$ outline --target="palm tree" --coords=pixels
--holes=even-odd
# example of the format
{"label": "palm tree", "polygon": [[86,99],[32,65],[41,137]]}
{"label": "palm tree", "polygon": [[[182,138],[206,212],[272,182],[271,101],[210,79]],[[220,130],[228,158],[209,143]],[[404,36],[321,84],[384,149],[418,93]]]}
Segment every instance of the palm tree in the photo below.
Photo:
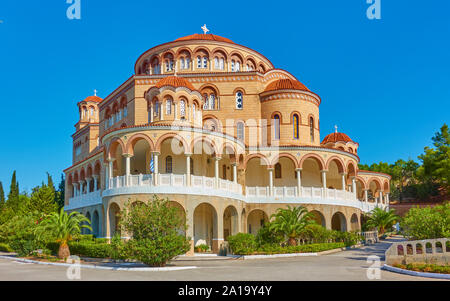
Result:
{"label": "palm tree", "polygon": [[73,238],[73,236],[81,233],[81,229],[86,228],[92,231],[92,229],[89,225],[91,221],[78,212],[74,212],[67,214],[62,207],[60,212],[54,212],[47,216],[45,220],[41,222],[37,229],[36,228],[38,238],[45,236],[49,236],[55,239],[59,244],[58,258],[63,259],[70,257],[70,250],[68,244]]}
{"label": "palm tree", "polygon": [[282,233],[288,237],[288,244],[291,246],[295,246],[297,243],[296,239],[300,234],[304,228],[308,225],[315,223],[313,219],[313,215],[308,212],[306,208],[301,206],[295,207],[288,206],[287,209],[278,208],[277,213],[270,216],[275,220],[269,225],[271,231]]}
{"label": "palm tree", "polygon": [[386,228],[391,227],[395,222],[400,220],[399,216],[395,214],[395,211],[391,209],[392,210],[387,211],[377,207],[370,213],[369,218],[367,221],[367,225],[372,228],[377,228],[378,231],[381,236],[384,233]]}

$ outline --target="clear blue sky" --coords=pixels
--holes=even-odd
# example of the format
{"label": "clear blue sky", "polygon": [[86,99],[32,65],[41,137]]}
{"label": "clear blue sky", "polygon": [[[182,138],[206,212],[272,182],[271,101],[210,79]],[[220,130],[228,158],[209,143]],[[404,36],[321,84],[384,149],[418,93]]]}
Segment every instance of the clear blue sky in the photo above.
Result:
{"label": "clear blue sky", "polygon": [[382,0],[382,20],[368,20],[366,16],[366,0],[231,1],[132,1],[81,0],[81,20],[68,20],[66,16],[67,0],[39,1],[1,0],[0,5],[0,98],[2,105],[0,123],[2,131],[0,154],[0,180],[8,191],[12,171],[17,170],[21,189],[29,190],[45,179],[45,172],[49,171],[57,183],[63,169],[71,165],[72,136],[78,117],[76,103],[98,90],[101,97],[105,97],[132,74],[135,61],[141,53],[154,46],[187,35],[201,32],[200,28],[205,22],[212,33],[223,36],[261,52],[271,60],[276,67],[286,69],[322,97],[321,114],[321,138],[334,130],[334,125],[361,144],[359,153],[362,164],[383,161],[392,163],[399,158],[417,158],[425,146],[431,145],[431,136],[450,119],[450,3],[442,0]]}

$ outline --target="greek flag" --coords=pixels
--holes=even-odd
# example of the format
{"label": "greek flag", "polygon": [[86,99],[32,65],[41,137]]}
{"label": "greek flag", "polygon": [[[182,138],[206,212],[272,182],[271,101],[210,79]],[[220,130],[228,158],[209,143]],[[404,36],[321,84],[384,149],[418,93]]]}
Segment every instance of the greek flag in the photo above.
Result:
{"label": "greek flag", "polygon": [[154,173],[154,159],[152,155],[150,163],[150,172],[153,173]]}

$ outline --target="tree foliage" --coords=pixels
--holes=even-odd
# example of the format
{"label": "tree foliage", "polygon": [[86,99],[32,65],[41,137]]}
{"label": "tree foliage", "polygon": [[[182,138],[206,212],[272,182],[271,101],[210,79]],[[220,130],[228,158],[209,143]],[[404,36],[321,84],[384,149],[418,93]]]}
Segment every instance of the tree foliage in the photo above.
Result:
{"label": "tree foliage", "polygon": [[393,164],[389,164],[384,162],[376,163],[371,165],[359,164],[359,169],[385,173],[392,176],[391,185],[391,200],[397,200],[402,201],[406,199],[421,200],[425,201],[437,196],[441,193],[448,198],[450,191],[449,181],[450,177],[450,132],[448,127],[445,123],[432,139],[434,148],[425,147],[423,154],[418,157],[420,164],[411,159],[405,160],[399,159]]}
{"label": "tree foliage", "polygon": [[367,227],[377,229],[380,235],[384,234],[385,230],[393,226],[395,222],[396,222],[400,221],[400,217],[396,215],[394,210],[393,209],[389,210],[384,210],[378,207],[376,208],[370,212],[367,222]]}
{"label": "tree foliage", "polygon": [[120,224],[121,228],[131,235],[131,240],[127,242],[126,247],[128,251],[129,257],[136,259],[153,266],[164,266],[169,260],[178,255],[186,253],[190,247],[189,240],[185,237],[184,232],[187,228],[186,223],[182,217],[178,208],[171,206],[168,199],[160,199],[155,195],[152,200],[145,203],[136,200],[133,204],[130,200],[121,214],[121,219]]}
{"label": "tree foliage", "polygon": [[418,207],[410,209],[403,219],[402,218],[401,226],[405,235],[409,238],[415,240],[442,238],[450,238],[450,202],[433,208],[429,207],[423,208]]}
{"label": "tree foliage", "polygon": [[289,245],[296,245],[296,239],[307,225],[315,223],[312,214],[308,212],[306,208],[301,206],[295,207],[288,206],[287,209],[280,208],[276,211],[278,212],[270,217],[274,219],[270,225],[270,229],[276,233],[281,233],[285,235],[288,239]]}

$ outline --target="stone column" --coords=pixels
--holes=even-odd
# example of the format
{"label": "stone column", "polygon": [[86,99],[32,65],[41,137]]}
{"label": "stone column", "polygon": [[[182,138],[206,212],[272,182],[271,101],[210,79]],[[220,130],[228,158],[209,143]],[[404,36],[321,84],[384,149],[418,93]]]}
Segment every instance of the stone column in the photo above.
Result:
{"label": "stone column", "polygon": [[186,186],[191,186],[191,168],[190,159],[192,155],[193,154],[185,154],[186,156]]}
{"label": "stone column", "polygon": [[186,211],[186,222],[187,226],[186,237],[190,239],[190,250],[185,254],[188,256],[194,256],[194,213],[195,207],[188,207]]}
{"label": "stone column", "polygon": [[216,157],[214,158],[215,162],[215,175],[216,189],[220,188],[219,187],[219,162],[221,159],[220,157]]}
{"label": "stone column", "polygon": [[98,189],[98,180],[99,176],[98,175],[94,175],[93,177],[94,181],[94,191],[97,191]]}
{"label": "stone column", "polygon": [[130,160],[132,156],[133,155],[127,154],[123,154],[123,158],[124,156],[126,160],[125,177],[125,185],[128,186],[130,185],[130,176],[131,172],[130,171],[131,167],[131,163]]}
{"label": "stone column", "polygon": [[73,188],[73,197],[77,197],[77,188],[78,184],[76,183],[74,183],[72,184]]}
{"label": "stone column", "polygon": [[297,180],[297,195],[298,197],[301,196],[301,173],[302,169],[298,168],[297,170],[296,168]]}
{"label": "stone column", "polygon": [[90,184],[93,179],[91,178],[86,178],[86,194],[90,193]]}
{"label": "stone column", "polygon": [[274,195],[273,178],[273,174],[274,168],[268,168],[269,174],[269,192],[270,196],[273,196]]}
{"label": "stone column", "polygon": [[233,168],[233,181],[236,185],[237,183],[237,163],[234,163],[232,164]]}
{"label": "stone column", "polygon": [[322,176],[322,180],[323,188],[326,189],[327,187],[327,181],[326,177],[327,173],[327,170],[322,170],[321,172]]}
{"label": "stone column", "polygon": [[353,177],[351,178],[352,182],[352,191],[355,195],[355,197],[357,193],[356,182],[356,177]]}
{"label": "stone column", "polygon": [[385,197],[385,201],[388,206],[390,202],[389,199],[389,193],[386,193]]}
{"label": "stone column", "polygon": [[[223,232],[223,214],[217,214],[217,235],[213,234],[212,248],[212,252],[218,254],[222,246],[224,241]],[[223,212],[222,208],[214,208],[219,212]]]}
{"label": "stone column", "polygon": [[364,191],[364,199],[366,204],[368,204],[368,191],[366,188]]}
{"label": "stone column", "polygon": [[156,152],[153,153],[154,167],[154,171],[153,175],[154,179],[154,185],[157,186],[158,184],[159,165],[159,157],[160,153]]}
{"label": "stone column", "polygon": [[327,181],[326,177],[327,173],[327,170],[322,170],[321,172],[322,176],[323,192],[323,197],[326,198],[327,196]]}
{"label": "stone column", "polygon": [[342,186],[342,190],[344,190],[345,192],[346,188],[346,173],[341,173]]}
{"label": "stone column", "polygon": [[382,203],[383,205],[383,191],[379,191],[381,192],[379,193],[380,195],[379,194],[380,199],[379,201],[381,205]]}

